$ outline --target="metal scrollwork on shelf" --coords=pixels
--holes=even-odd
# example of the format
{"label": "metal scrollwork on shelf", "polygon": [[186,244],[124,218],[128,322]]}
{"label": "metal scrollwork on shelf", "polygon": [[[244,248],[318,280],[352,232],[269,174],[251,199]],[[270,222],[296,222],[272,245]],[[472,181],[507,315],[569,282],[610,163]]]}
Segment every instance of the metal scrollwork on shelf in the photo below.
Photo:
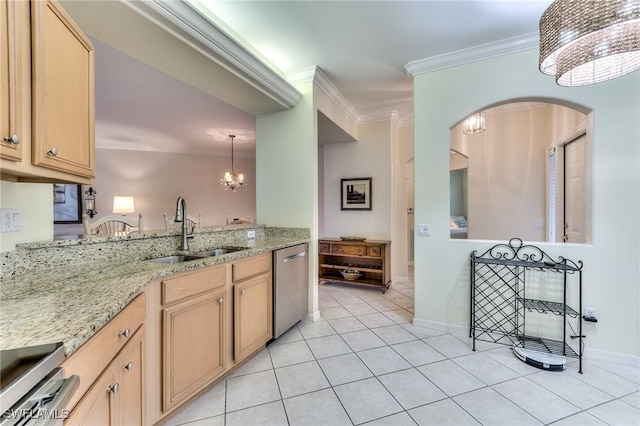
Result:
{"label": "metal scrollwork on shelf", "polygon": [[538,269],[550,269],[558,271],[566,271],[570,273],[581,270],[583,265],[582,261],[575,262],[560,256],[556,259],[554,259],[537,246],[524,244],[521,238],[511,238],[507,244],[503,243],[495,245],[478,256],[475,250],[471,253],[472,257],[479,259],[484,258],[488,258],[500,261],[511,262],[526,262],[521,266],[525,266]]}

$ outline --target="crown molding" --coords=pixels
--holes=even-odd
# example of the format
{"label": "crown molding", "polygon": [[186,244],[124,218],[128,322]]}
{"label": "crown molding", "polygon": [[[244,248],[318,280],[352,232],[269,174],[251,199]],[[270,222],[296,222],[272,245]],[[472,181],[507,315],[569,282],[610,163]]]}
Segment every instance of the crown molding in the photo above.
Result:
{"label": "crown molding", "polygon": [[360,118],[359,124],[365,124],[386,121],[390,121],[397,126],[399,119],[399,113],[395,109],[390,111],[386,111],[368,114]]}
{"label": "crown molding", "polygon": [[465,64],[536,48],[539,46],[539,33],[533,32],[519,36],[480,45],[410,62],[405,67],[406,72],[413,77],[417,75],[453,67]]}
{"label": "crown molding", "polygon": [[235,40],[194,5],[184,1],[143,0],[132,2],[124,2],[128,6],[197,50],[212,60],[286,108],[290,108],[296,105],[302,96],[289,82],[270,68],[255,55]]}
{"label": "crown molding", "polygon": [[301,84],[307,83],[309,82],[313,82],[315,77],[317,66],[314,65],[285,75],[288,82],[295,86]]}
{"label": "crown molding", "polygon": [[345,112],[350,119],[359,124],[361,119],[361,115],[358,112],[348,101],[322,71],[319,66],[311,66],[286,75],[287,79],[291,84],[296,85],[311,82],[315,84],[334,102]]}
{"label": "crown molding", "polygon": [[[191,155],[200,155],[229,158],[231,157],[230,153],[226,150],[223,151],[219,149],[215,150],[199,149],[192,150],[192,148],[187,151],[182,147],[171,147],[163,146],[163,147],[151,145],[136,143],[108,140],[103,140],[98,136],[96,139],[96,149],[146,152]],[[242,152],[233,154],[235,158],[255,158],[255,155]]]}
{"label": "crown molding", "polygon": [[414,125],[414,116],[412,112],[410,115],[406,115],[401,118],[398,119],[398,122],[397,127],[402,128],[409,127],[413,127]]}

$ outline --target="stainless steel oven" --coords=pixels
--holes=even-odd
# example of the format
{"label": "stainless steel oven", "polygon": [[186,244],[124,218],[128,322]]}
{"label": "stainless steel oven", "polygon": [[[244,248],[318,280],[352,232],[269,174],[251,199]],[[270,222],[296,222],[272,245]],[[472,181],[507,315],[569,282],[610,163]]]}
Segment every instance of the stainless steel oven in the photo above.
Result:
{"label": "stainless steel oven", "polygon": [[61,343],[48,344],[0,351],[0,407],[1,413],[0,426],[15,426],[32,425],[45,426],[61,425],[68,414],[64,409],[79,384],[79,378],[74,375],[64,380],[62,368],[57,367],[64,358],[64,349]]}

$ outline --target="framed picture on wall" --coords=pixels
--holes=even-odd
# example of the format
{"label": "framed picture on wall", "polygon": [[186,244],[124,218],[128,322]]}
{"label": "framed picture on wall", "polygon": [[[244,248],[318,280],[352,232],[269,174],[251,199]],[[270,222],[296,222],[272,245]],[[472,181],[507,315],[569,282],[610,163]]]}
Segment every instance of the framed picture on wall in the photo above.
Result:
{"label": "framed picture on wall", "polygon": [[341,179],[341,210],[357,210],[372,211],[372,180],[371,176],[366,178],[347,178]]}
{"label": "framed picture on wall", "polygon": [[80,198],[81,190],[81,185],[73,184],[53,184],[53,192],[54,224],[67,224],[82,223],[82,203]]}

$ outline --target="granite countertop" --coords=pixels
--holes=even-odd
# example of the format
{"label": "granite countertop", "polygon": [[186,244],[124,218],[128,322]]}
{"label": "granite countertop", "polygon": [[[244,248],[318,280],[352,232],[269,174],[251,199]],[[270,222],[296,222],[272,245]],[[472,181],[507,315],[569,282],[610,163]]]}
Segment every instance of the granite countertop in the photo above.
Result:
{"label": "granite countertop", "polygon": [[95,261],[79,265],[69,265],[53,269],[45,269],[4,278],[0,287],[0,350],[57,342],[63,342],[66,355],[70,355],[137,296],[142,293],[150,282],[157,278],[176,273],[227,262],[286,247],[308,242],[308,238],[285,236],[270,236],[250,242],[254,245],[245,250],[199,260],[173,264],[163,264],[138,260],[109,259],[102,261]]}

